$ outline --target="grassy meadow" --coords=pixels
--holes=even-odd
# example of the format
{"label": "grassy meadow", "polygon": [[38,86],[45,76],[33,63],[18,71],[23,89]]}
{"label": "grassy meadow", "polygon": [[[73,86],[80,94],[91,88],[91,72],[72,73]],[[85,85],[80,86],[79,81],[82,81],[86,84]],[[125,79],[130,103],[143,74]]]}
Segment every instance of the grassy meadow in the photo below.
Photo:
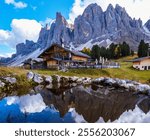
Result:
{"label": "grassy meadow", "polygon": [[[108,77],[124,79],[134,80],[143,83],[150,83],[150,71],[142,71],[136,70],[132,68],[132,63],[130,62],[125,62],[132,59],[137,56],[131,57],[132,56],[128,57],[127,57],[116,60],[118,62],[121,64],[121,68],[119,69],[71,69],[67,72],[58,71],[52,70],[34,70],[34,72],[45,75],[54,75],[54,74],[66,76],[70,76],[87,77],[95,78],[100,77]],[[24,81],[25,76],[28,71],[20,68],[12,68],[0,67],[0,76],[11,75],[15,75],[19,78],[20,77],[23,77],[19,79],[21,80],[22,78]]]}
{"label": "grassy meadow", "polygon": [[134,80],[143,83],[150,83],[150,71],[142,71],[136,70],[133,68],[132,67],[132,62],[125,62],[131,60],[137,56],[135,56],[131,57],[132,56],[126,57],[125,57],[114,61],[121,63],[121,68],[119,69],[71,69],[67,72],[56,71],[44,70],[35,70],[35,72],[42,74],[48,75],[59,74],[57,75],[71,76],[88,77],[94,78],[101,77],[108,77],[124,79]]}

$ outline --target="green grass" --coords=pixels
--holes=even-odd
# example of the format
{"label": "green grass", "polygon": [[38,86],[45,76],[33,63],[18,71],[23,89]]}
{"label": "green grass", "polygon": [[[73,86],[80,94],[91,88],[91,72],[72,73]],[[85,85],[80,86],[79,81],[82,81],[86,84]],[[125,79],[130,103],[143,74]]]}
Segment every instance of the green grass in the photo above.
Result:
{"label": "green grass", "polygon": [[3,76],[10,76],[8,75],[12,76],[16,76],[15,75],[19,76],[24,75],[27,73],[27,70],[19,68],[9,67],[0,67],[0,77]]}
{"label": "green grass", "polygon": [[[119,69],[83,69],[71,69],[67,72],[56,71],[52,70],[34,70],[34,72],[45,75],[54,75],[54,74],[66,76],[70,76],[87,77],[95,78],[100,77],[108,77],[124,79],[128,79],[137,81],[143,83],[150,83],[150,71],[142,71],[136,70],[132,68],[132,64],[131,62],[127,62],[125,61],[130,60],[136,57],[136,56],[133,57],[129,56],[131,57],[126,57],[116,60],[121,64],[121,68]],[[1,76],[12,75],[16,75],[16,76],[19,80],[20,87],[21,86],[25,85],[24,84],[28,86],[28,84],[26,81],[26,76],[25,76],[28,71],[23,69],[17,68],[12,68],[0,67],[0,78]]]}
{"label": "green grass", "polygon": [[2,77],[8,77],[6,76],[15,77],[17,79],[17,83],[13,85],[7,85],[2,89],[0,89],[0,92],[10,93],[17,90],[19,94],[23,94],[28,92],[27,91],[32,87],[32,82],[29,82],[26,77],[26,75],[28,71],[24,69],[19,68],[7,67],[0,67],[0,80],[2,80],[1,76]]}
{"label": "green grass", "polygon": [[36,70],[34,71],[40,74],[51,75],[53,75],[54,74],[66,76],[70,76],[87,77],[95,78],[100,77],[108,77],[124,79],[134,80],[143,83],[150,83],[150,71],[142,71],[136,70],[133,68],[132,67],[132,62],[127,62],[125,61],[130,60],[136,57],[137,56],[131,57],[131,56],[129,57],[125,57],[117,60],[116,62],[119,62],[121,64],[121,68],[119,69],[101,69],[71,69],[67,72],[54,71],[48,70]]}

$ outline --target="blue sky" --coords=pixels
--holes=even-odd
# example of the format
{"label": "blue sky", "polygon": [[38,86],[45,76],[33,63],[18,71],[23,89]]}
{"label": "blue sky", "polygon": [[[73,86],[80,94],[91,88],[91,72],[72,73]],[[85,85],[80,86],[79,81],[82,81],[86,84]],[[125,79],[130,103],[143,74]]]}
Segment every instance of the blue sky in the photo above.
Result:
{"label": "blue sky", "polygon": [[[22,8],[18,8],[13,5],[15,4],[9,4],[4,1],[6,0],[0,0],[0,30],[9,31],[7,30],[11,31],[12,29],[11,24],[13,19],[27,19],[31,20],[33,19],[37,21],[37,22],[44,21],[48,18],[55,19],[56,13],[57,12],[61,12],[64,17],[68,19],[69,17],[69,13],[73,4],[74,0],[12,0],[13,3],[13,1],[18,2],[20,1],[28,5],[27,6],[27,7]],[[5,43],[1,43],[0,46],[0,56],[8,56],[12,53],[15,52],[15,48],[10,46]],[[1,42],[1,38],[0,40]],[[9,0],[8,1],[9,3]]]}
{"label": "blue sky", "polygon": [[[63,13],[61,14],[67,18],[68,18],[70,10],[74,1],[75,0],[22,0],[23,2],[28,4],[28,6],[27,7],[22,9],[16,8],[12,5],[9,5],[5,3],[4,4],[4,0],[0,0],[0,29],[11,29],[10,26],[12,19],[34,19],[38,21],[43,21],[48,17],[54,19],[57,11]],[[17,3],[18,0],[16,0]]]}
{"label": "blue sky", "polygon": [[57,12],[61,12],[62,14],[68,21],[73,22],[76,17],[81,14],[88,5],[92,3],[96,3],[101,6],[103,10],[106,10],[107,6],[111,3],[114,7],[117,3],[118,4],[123,7],[125,7],[126,10],[132,18],[135,17],[136,19],[141,18],[144,24],[149,18],[150,20],[150,15],[149,0],[95,0],[0,0],[0,56],[4,56],[6,57],[13,53],[15,53],[15,48],[16,44],[20,43],[25,42],[26,39],[35,41],[36,42],[38,38],[41,27],[41,23],[45,23],[47,21],[46,19],[50,20],[51,19],[55,19],[56,13]]}

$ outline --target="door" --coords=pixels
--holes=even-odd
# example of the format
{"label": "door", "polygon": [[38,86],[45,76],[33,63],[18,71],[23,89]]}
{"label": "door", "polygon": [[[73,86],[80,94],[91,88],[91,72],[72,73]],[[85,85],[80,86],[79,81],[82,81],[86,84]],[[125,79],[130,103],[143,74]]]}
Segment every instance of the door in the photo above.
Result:
{"label": "door", "polygon": [[147,66],[146,67],[145,65],[144,70],[147,70]]}

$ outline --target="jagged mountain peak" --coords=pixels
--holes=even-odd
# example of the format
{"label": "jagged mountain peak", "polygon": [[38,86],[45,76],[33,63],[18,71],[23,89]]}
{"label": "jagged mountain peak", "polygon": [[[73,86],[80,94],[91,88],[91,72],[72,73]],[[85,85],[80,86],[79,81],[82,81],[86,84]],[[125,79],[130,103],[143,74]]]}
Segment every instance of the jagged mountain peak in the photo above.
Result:
{"label": "jagged mountain peak", "polygon": [[90,21],[93,16],[94,18],[94,14],[96,16],[100,16],[103,11],[101,7],[95,3],[96,4],[90,4],[84,11],[82,15],[82,19],[83,17],[89,19]]}
{"label": "jagged mountain peak", "polygon": [[128,43],[132,48],[132,49],[137,50],[137,47],[140,41],[143,39],[148,42],[150,40],[150,19],[145,25],[145,26],[149,31],[149,32],[146,33],[143,29],[142,23],[141,19],[137,20],[134,18],[132,19],[125,10],[126,9],[117,4],[114,8],[111,4],[107,7],[106,11],[103,11],[101,7],[95,3],[96,4],[91,4],[84,10],[83,14],[78,16],[75,20],[74,25],[70,26],[65,18],[58,11],[56,14],[56,18],[55,22],[52,23],[50,29],[45,28],[47,27],[42,28],[40,32],[38,42],[36,43],[32,42],[34,43],[28,42],[19,44],[16,46],[17,52],[16,56],[20,54],[22,54],[21,55],[30,53],[39,48],[45,49],[54,43],[61,44],[62,39],[65,46],[66,47],[73,47],[77,49],[80,48],[87,47],[92,48],[90,47],[94,44],[98,44],[101,46],[107,46],[111,43],[113,42],[117,43],[121,43],[124,41]]}
{"label": "jagged mountain peak", "polygon": [[112,4],[109,4],[106,11],[114,11],[114,8]]}
{"label": "jagged mountain peak", "polygon": [[102,12],[103,10],[102,9],[98,4],[94,3],[89,5],[85,8],[84,12],[86,12],[90,10],[95,11],[93,10],[97,10],[96,9]]}
{"label": "jagged mountain peak", "polygon": [[119,4],[116,4],[115,9],[117,12],[126,12],[125,8],[120,6]]}
{"label": "jagged mountain peak", "polygon": [[65,18],[64,18],[60,12],[57,12],[56,15],[56,23],[61,24],[61,23],[65,25],[68,25],[68,23]]}

